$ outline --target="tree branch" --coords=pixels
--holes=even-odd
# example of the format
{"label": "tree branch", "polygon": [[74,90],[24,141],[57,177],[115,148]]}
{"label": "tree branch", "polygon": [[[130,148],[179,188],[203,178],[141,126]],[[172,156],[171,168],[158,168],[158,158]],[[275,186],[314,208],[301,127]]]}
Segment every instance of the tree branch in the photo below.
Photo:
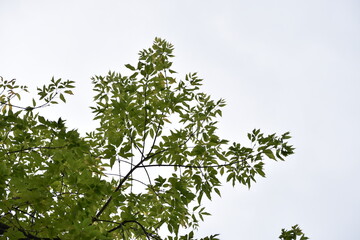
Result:
{"label": "tree branch", "polygon": [[118,226],[107,231],[109,232],[109,233],[114,231],[118,229],[123,227],[125,224],[130,223],[134,223],[138,225],[142,230],[146,236],[148,240],[150,240],[150,237],[154,237],[153,238],[155,237],[153,236],[149,233],[147,231],[144,226],[137,221],[135,220],[127,220],[122,222],[121,221]]}
{"label": "tree branch", "polygon": [[[26,232],[25,230],[20,228],[15,228],[26,236],[26,238],[21,238],[18,240],[33,240],[31,239],[38,240],[62,240],[58,237],[54,238],[41,238]],[[0,236],[2,236],[11,226],[8,225],[1,222],[0,223]]]}
{"label": "tree branch", "polygon": [[192,165],[172,164],[156,164],[144,165],[138,167],[140,168],[153,167],[174,167],[191,168],[197,169],[216,168],[230,166],[237,163],[241,163],[246,161],[248,159],[241,159],[243,160],[239,160],[231,162],[225,164],[211,165],[198,166]]}
{"label": "tree branch", "polygon": [[[122,178],[125,177],[119,174],[108,173],[104,173],[105,175],[118,176]],[[138,182],[146,186],[147,186],[149,185],[137,179],[133,178],[130,179],[137,182]]]}
{"label": "tree branch", "polygon": [[50,105],[50,102],[55,98],[58,93],[59,92],[55,92],[54,96],[48,101],[43,104],[39,106],[33,107],[27,106],[29,107],[24,107],[16,105],[11,104],[11,103],[0,101],[1,104],[13,107],[24,110],[29,111],[29,110],[33,110],[45,107]]}
{"label": "tree branch", "polygon": [[58,149],[67,147],[66,144],[65,146],[61,146],[49,147],[36,147],[24,148],[17,150],[6,152],[6,154],[16,153],[26,151],[30,151],[38,149]]}

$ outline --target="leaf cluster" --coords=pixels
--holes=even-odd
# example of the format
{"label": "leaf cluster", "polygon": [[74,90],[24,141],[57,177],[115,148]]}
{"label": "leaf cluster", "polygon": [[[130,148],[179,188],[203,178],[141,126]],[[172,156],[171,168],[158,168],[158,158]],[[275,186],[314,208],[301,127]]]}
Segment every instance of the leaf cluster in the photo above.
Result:
{"label": "leaf cluster", "polygon": [[280,236],[279,235],[279,239],[284,240],[305,240],[309,239],[309,238],[305,236],[305,235],[299,227],[298,225],[294,225],[291,230],[282,229],[282,232]]}

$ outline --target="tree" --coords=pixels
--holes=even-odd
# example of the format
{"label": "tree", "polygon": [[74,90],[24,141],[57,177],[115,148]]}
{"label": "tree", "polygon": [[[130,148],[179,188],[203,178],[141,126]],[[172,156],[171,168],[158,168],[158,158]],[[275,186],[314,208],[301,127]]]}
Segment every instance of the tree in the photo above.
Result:
{"label": "tree", "polygon": [[[18,86],[15,80],[1,80],[0,102],[2,109],[0,120],[0,195],[1,199],[0,236],[19,239],[194,239],[194,231],[207,213],[202,203],[203,198],[211,199],[214,193],[220,196],[221,180],[250,187],[257,175],[264,177],[264,163],[267,159],[282,160],[293,153],[294,148],[288,144],[289,133],[265,135],[257,128],[247,135],[251,143],[249,147],[223,139],[217,135],[217,119],[226,103],[221,99],[217,101],[199,90],[203,82],[195,73],[187,74],[183,80],[175,79],[176,73],[172,68],[173,46],[164,40],[156,38],[152,47],[139,53],[139,62],[135,65],[126,64],[128,76],[111,71],[105,76],[96,76],[92,78],[95,94],[93,112],[100,126],[82,137],[76,129],[68,129],[64,119],[50,120],[40,114],[42,108],[56,104],[59,100],[66,102],[65,95],[72,94],[73,82],[52,79],[49,85],[38,88],[38,99],[32,99],[32,106],[14,104],[14,97],[20,99],[20,91],[28,91],[25,86]],[[216,234],[202,239],[218,239]]]}

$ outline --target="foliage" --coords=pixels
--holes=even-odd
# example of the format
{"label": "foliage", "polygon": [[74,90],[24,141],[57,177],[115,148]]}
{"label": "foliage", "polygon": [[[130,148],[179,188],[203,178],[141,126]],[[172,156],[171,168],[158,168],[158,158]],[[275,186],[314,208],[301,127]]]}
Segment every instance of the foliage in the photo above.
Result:
{"label": "foliage", "polygon": [[296,237],[298,236],[300,237],[299,240],[305,240],[309,239],[309,238],[305,236],[305,235],[302,231],[298,226],[299,225],[294,225],[291,230],[288,230],[282,229],[282,233],[281,234],[279,237],[279,239],[284,240],[295,240],[299,239]]}
{"label": "foliage", "polygon": [[[220,196],[221,180],[250,187],[257,175],[264,177],[264,161],[268,159],[281,160],[293,153],[293,147],[288,145],[289,133],[265,135],[257,128],[247,135],[251,143],[249,147],[223,139],[217,135],[217,117],[221,116],[225,102],[221,99],[217,101],[199,90],[203,81],[194,73],[187,74],[183,80],[175,79],[176,73],[172,68],[173,46],[164,40],[156,38],[151,48],[141,51],[136,65],[126,64],[128,75],[110,72],[105,76],[92,77],[95,91],[93,113],[100,126],[82,137],[76,129],[68,129],[63,119],[51,120],[40,114],[42,108],[57,103],[59,99],[66,103],[65,94],[72,94],[73,82],[52,79],[50,84],[38,89],[39,100],[33,99],[31,106],[25,107],[14,105],[12,100],[16,96],[20,101],[20,92],[28,89],[16,85],[15,80],[7,81],[1,78],[0,89],[0,98],[2,110],[0,117],[0,223],[0,235],[13,239],[21,238],[28,239],[194,239],[194,231],[207,214],[202,202],[205,197],[211,200],[214,193]],[[219,239],[217,234],[202,239]]]}

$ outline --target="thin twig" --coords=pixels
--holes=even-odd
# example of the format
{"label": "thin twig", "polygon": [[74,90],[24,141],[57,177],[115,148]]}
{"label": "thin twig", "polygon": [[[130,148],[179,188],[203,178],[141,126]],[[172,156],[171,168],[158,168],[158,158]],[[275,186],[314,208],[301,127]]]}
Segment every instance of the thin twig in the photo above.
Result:
{"label": "thin twig", "polygon": [[197,166],[193,165],[172,164],[158,164],[144,165],[139,167],[139,168],[154,167],[178,167],[189,168],[200,169],[213,168],[217,168],[229,166],[233,165],[233,164],[245,162],[245,161],[249,159],[241,159],[243,160],[239,160],[231,162],[226,164],[210,165]]}
{"label": "thin twig", "polygon": [[[134,181],[138,182],[146,186],[147,186],[149,185],[137,179],[133,178],[128,178]],[[118,176],[122,178],[125,177],[119,174],[108,173],[104,173],[104,174],[112,176]]]}

